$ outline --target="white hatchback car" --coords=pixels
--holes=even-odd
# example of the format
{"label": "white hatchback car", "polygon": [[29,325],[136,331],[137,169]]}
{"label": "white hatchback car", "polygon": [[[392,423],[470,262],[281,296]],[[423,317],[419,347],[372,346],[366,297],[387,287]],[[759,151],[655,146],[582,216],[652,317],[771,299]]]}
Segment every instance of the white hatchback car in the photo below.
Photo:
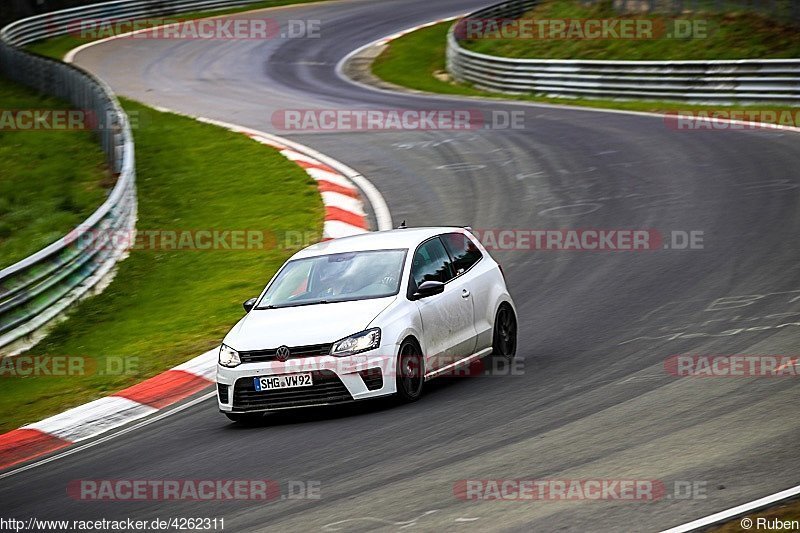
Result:
{"label": "white hatchback car", "polygon": [[219,409],[233,420],[242,421],[264,411],[338,403],[396,394],[403,400],[412,401],[420,397],[424,382],[489,354],[510,360],[516,353],[517,324],[516,310],[499,266],[467,228],[433,227],[382,231],[322,242],[299,251],[282,266],[259,297],[243,303],[247,313],[225,337],[220,349],[217,376]]}

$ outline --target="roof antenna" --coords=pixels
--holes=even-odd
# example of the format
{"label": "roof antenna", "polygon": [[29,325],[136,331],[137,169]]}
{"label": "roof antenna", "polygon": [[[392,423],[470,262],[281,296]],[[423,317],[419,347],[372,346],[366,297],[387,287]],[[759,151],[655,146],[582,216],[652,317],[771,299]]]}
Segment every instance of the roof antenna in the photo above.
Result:
{"label": "roof antenna", "polygon": [[397,229],[407,229],[406,222],[404,219],[403,222],[399,225]]}

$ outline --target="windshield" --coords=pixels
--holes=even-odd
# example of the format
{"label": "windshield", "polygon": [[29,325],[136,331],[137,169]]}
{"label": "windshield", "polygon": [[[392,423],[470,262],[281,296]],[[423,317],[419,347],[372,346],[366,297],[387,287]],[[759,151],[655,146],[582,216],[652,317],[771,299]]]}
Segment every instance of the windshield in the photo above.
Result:
{"label": "windshield", "polygon": [[406,250],[376,250],[325,255],[289,261],[269,287],[256,308],[261,309],[348,301],[392,296],[398,294]]}

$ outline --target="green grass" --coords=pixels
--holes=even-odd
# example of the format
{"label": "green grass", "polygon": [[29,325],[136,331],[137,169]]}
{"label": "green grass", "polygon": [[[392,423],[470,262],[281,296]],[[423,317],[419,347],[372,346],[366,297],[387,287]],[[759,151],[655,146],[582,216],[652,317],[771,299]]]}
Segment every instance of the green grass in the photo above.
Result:
{"label": "green grass", "polygon": [[483,92],[464,85],[449,83],[436,78],[435,75],[445,72],[446,37],[452,22],[445,22],[415,31],[392,41],[372,65],[372,72],[381,79],[402,86],[428,92],[481,96]]}
{"label": "green grass", "polygon": [[[463,41],[463,46],[474,51],[493,55],[522,58],[650,60],[680,60],[770,58],[800,58],[800,34],[795,27],[752,12],[738,11],[719,13],[710,11],[669,15],[619,15],[608,2],[585,7],[576,0],[548,0],[522,17],[543,20],[628,18],[633,19],[650,19],[663,22],[668,29],[676,19],[701,21],[705,28],[697,38],[607,39],[555,39],[549,38],[527,39],[476,39]],[[662,32],[654,31],[654,37],[658,37]]]}
{"label": "green grass", "polygon": [[[48,337],[26,355],[84,356],[100,361],[113,356],[136,362],[136,371],[123,375],[90,375],[75,377],[2,378],[3,393],[0,397],[0,431],[8,430],[107,394],[163,371],[215,346],[243,313],[241,301],[258,294],[273,273],[292,252],[275,246],[265,250],[158,251],[136,250],[121,264],[114,282],[102,294],[79,303],[68,320],[58,325]],[[140,114],[140,127],[135,132],[139,205],[138,231],[203,229],[264,231],[279,235],[286,230],[322,234],[323,208],[315,183],[303,170],[271,148],[261,145],[245,136],[175,115],[157,112],[138,103],[122,101],[127,112]]]}
{"label": "green grass", "polygon": [[781,122],[780,112],[796,113],[797,109],[787,106],[722,106],[690,105],[677,102],[637,101],[618,101],[614,100],[550,98],[530,94],[522,95],[507,95],[481,90],[466,84],[458,83],[450,80],[445,71],[446,35],[452,23],[446,22],[412,32],[391,42],[387,48],[375,61],[372,68],[374,74],[385,81],[404,87],[425,92],[498,99],[510,99],[555,104],[658,113],[681,111],[690,112],[706,111],[711,112],[728,109],[732,111],[774,111],[779,113],[777,122]]}
{"label": "green grass", "polygon": [[[135,19],[141,21],[151,20],[159,23],[168,20],[188,20],[199,19],[214,16],[218,16],[260,9],[290,5],[316,2],[321,0],[266,0],[241,7],[216,10],[197,11],[165,16],[154,19]],[[97,39],[85,38],[69,35],[60,36],[30,44],[26,49],[38,54],[57,59],[61,59],[72,49]]]}
{"label": "green grass", "polygon": [[[39,250],[63,236],[85,219],[103,203],[106,189],[114,183],[105,164],[105,156],[91,131],[63,131],[53,130],[19,131],[0,128],[0,268],[10,265]],[[59,110],[68,109],[71,105],[58,100],[40,96],[32,90],[0,77],[0,111],[40,109]]]}

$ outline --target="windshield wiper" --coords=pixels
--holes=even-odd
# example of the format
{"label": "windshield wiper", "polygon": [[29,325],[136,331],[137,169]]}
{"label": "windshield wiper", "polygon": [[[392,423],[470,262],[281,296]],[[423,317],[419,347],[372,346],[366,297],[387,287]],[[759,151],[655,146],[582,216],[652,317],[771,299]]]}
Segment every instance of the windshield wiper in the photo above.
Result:
{"label": "windshield wiper", "polygon": [[278,305],[272,305],[262,306],[254,309],[261,310],[278,309],[310,305],[334,303],[334,302],[327,300],[315,300],[317,301],[305,302],[301,302]]}
{"label": "windshield wiper", "polygon": [[300,302],[287,305],[283,306],[278,306],[281,307],[288,307],[303,306],[319,304],[325,304],[332,303],[328,300],[315,300],[317,301],[305,302]]}

